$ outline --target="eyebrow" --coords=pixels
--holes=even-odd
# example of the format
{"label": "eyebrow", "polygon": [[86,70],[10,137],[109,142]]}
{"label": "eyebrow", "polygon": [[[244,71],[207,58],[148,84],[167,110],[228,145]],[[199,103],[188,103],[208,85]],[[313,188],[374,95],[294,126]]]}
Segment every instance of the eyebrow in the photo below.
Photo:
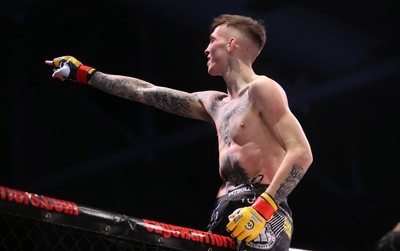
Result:
{"label": "eyebrow", "polygon": [[209,37],[210,39],[210,40],[214,38],[215,39],[216,37],[213,32],[212,35],[211,33]]}

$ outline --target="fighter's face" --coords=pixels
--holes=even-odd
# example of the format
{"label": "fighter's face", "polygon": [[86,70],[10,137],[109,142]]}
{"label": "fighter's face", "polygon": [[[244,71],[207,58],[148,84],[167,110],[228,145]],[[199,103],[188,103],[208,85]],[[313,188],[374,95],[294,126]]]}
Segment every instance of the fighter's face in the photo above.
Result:
{"label": "fighter's face", "polygon": [[226,61],[228,54],[227,49],[229,45],[229,41],[225,35],[226,33],[226,26],[222,25],[217,27],[210,36],[210,41],[207,48],[206,47],[205,53],[207,57],[207,61],[208,73],[213,76],[222,75],[224,68],[226,64],[227,60]]}

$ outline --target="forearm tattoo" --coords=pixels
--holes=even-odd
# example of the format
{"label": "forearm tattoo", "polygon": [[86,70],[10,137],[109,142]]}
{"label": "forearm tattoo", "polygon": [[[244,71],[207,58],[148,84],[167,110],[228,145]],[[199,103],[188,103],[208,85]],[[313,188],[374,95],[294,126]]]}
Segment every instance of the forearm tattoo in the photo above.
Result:
{"label": "forearm tattoo", "polygon": [[139,79],[122,77],[111,77],[105,74],[94,74],[93,79],[90,83],[92,85],[103,91],[117,96],[149,105],[161,110],[169,112],[181,116],[189,116],[191,111],[190,103],[195,101],[194,97],[191,96],[179,91],[162,87],[158,87]]}
{"label": "forearm tattoo", "polygon": [[[139,80],[116,79],[112,79],[108,77],[104,74],[95,74],[92,78],[91,85],[103,91],[114,95],[120,97],[136,101],[140,101],[140,96],[137,91],[139,84]],[[133,81],[137,82],[133,84],[128,84]]]}
{"label": "forearm tattoo", "polygon": [[305,172],[303,168],[299,165],[295,164],[292,169],[288,177],[284,180],[279,188],[276,192],[275,198],[274,199],[278,204],[282,201],[286,199],[287,197],[293,190],[302,178],[304,176]]}

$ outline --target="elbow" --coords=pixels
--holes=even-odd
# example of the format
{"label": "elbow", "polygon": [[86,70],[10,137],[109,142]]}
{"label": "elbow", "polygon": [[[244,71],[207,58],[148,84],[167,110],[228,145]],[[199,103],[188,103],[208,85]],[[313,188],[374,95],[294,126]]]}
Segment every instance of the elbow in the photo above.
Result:
{"label": "elbow", "polygon": [[306,148],[299,149],[299,151],[297,151],[297,155],[298,163],[306,172],[308,169],[311,165],[313,161],[313,155],[311,149],[308,147],[304,147]]}
{"label": "elbow", "polygon": [[303,161],[303,165],[306,171],[309,168],[313,162],[313,156],[312,152],[310,148],[309,148],[305,150],[302,155],[303,157],[302,156]]}

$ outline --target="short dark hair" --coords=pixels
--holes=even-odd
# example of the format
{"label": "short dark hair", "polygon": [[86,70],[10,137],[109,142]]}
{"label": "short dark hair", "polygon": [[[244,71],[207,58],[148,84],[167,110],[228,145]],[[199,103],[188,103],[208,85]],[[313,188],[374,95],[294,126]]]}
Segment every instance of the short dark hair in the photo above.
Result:
{"label": "short dark hair", "polygon": [[259,49],[263,48],[266,42],[266,29],[264,25],[262,20],[256,20],[252,18],[247,16],[227,14],[223,14],[214,18],[211,24],[210,29],[210,35],[214,31],[216,27],[225,24],[230,27],[233,27],[238,30],[249,36],[255,43],[259,45]]}

